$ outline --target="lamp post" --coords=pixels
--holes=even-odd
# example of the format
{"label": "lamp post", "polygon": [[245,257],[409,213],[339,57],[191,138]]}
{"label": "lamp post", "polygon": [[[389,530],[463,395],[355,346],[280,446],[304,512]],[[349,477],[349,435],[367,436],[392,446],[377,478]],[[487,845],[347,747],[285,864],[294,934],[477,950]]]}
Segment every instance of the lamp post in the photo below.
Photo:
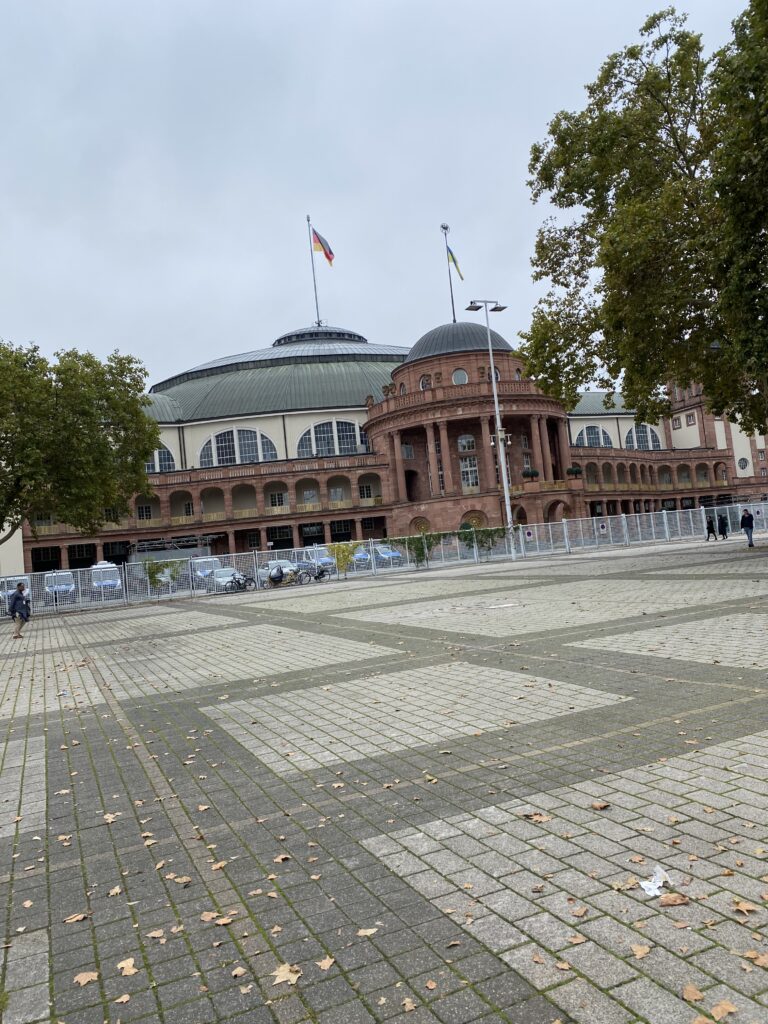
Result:
{"label": "lamp post", "polygon": [[508,441],[502,424],[498,397],[498,393],[489,316],[489,312],[503,312],[507,307],[499,304],[497,300],[481,300],[473,299],[466,309],[475,313],[484,307],[485,315],[490,366],[490,371],[495,414],[497,449],[497,455],[500,465],[505,508],[505,515],[507,532],[510,540],[512,557],[515,558],[515,548],[509,482],[507,468],[506,448]]}

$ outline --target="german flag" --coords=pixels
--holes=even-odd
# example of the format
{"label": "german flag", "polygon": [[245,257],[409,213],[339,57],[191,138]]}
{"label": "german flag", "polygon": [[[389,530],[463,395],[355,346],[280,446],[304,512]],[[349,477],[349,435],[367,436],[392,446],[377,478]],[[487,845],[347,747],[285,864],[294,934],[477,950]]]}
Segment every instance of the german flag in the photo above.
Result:
{"label": "german flag", "polygon": [[316,252],[322,252],[330,266],[333,264],[334,254],[329,244],[325,238],[316,231],[313,226],[312,231],[312,236],[313,250]]}

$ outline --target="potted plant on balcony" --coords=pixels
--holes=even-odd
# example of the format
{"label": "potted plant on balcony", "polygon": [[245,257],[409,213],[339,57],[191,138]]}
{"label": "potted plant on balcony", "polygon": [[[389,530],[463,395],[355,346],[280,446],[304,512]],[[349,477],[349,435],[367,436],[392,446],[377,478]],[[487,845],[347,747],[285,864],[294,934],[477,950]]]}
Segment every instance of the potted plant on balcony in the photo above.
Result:
{"label": "potted plant on balcony", "polygon": [[582,476],[583,470],[581,466],[573,465],[566,469],[566,475],[577,478]]}
{"label": "potted plant on balcony", "polygon": [[537,479],[540,475],[538,469],[528,468],[523,469],[521,476],[525,479],[532,481]]}

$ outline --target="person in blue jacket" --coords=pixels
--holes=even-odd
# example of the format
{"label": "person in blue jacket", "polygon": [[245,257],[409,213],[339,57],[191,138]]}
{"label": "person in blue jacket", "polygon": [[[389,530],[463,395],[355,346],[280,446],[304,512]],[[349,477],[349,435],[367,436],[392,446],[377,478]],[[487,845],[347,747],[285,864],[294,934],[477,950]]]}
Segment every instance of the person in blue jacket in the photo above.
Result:
{"label": "person in blue jacket", "polygon": [[8,606],[8,611],[13,620],[14,626],[13,639],[20,639],[22,630],[30,618],[30,605],[29,598],[24,594],[25,584],[20,581],[15,591],[11,596]]}

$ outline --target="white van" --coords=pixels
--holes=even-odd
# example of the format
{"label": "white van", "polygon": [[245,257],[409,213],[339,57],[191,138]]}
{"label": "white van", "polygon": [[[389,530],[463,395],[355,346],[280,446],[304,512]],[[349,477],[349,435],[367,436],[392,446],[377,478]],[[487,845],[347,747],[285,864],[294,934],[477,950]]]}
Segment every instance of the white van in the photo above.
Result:
{"label": "white van", "polygon": [[102,560],[91,567],[91,590],[93,596],[97,596],[102,600],[116,597],[122,592],[122,581],[120,568],[116,564]]}

